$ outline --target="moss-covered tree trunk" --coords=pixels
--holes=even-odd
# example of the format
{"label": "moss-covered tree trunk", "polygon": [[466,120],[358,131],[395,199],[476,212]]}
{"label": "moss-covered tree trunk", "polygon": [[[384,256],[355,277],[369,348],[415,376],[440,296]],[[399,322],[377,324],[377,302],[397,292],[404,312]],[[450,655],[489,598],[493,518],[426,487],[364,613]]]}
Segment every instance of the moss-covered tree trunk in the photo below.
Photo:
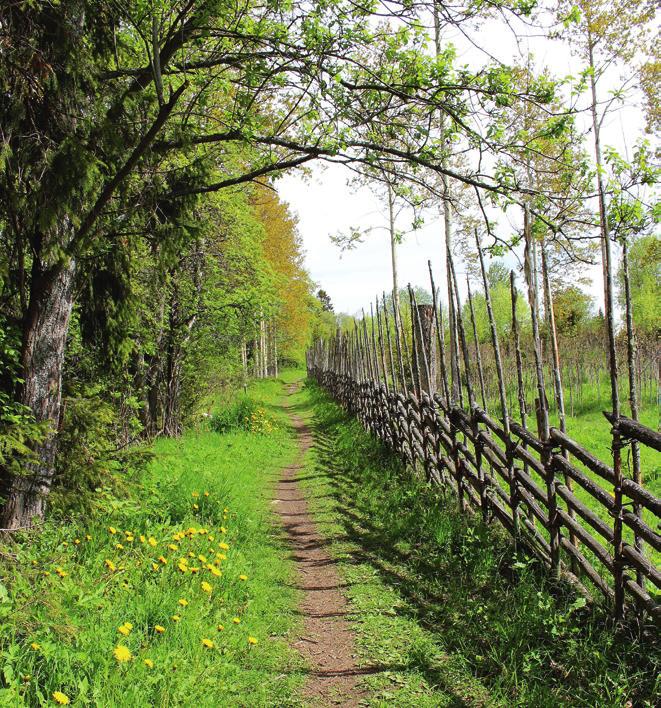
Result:
{"label": "moss-covered tree trunk", "polygon": [[37,259],[33,270],[29,305],[25,318],[21,356],[23,381],[20,399],[23,404],[31,409],[36,420],[48,424],[49,429],[44,439],[33,445],[34,460],[28,463],[20,473],[5,478],[5,503],[0,514],[0,525],[7,530],[30,526],[44,516],[47,496],[53,481],[61,403],[61,385],[66,341],[73,302],[73,289],[76,266],[73,260],[42,272]]}

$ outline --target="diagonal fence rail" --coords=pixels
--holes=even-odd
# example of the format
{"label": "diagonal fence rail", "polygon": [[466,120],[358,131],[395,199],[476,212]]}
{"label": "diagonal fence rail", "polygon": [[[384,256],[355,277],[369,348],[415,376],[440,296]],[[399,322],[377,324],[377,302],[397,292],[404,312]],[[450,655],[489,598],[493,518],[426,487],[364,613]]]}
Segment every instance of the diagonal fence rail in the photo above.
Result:
{"label": "diagonal fence rail", "polygon": [[[500,417],[487,412],[484,376],[479,347],[469,350],[456,281],[448,319],[457,329],[446,331],[430,268],[433,305],[418,305],[410,288],[410,332],[403,332],[401,313],[384,299],[370,318],[365,317],[349,332],[339,332],[332,340],[317,340],[307,353],[308,372],[347,412],[358,417],[364,427],[409,465],[422,467],[428,481],[454,491],[461,511],[479,513],[487,521],[497,520],[512,536],[516,545],[540,558],[557,577],[563,576],[589,594],[594,587],[612,607],[619,620],[628,607],[647,612],[655,621],[661,619],[661,573],[659,569],[661,499],[644,487],[638,467],[632,479],[622,474],[622,453],[627,447],[638,455],[644,446],[661,453],[661,434],[628,417],[606,412],[612,440],[613,464],[608,465],[565,432],[563,417],[559,428],[550,425],[539,333],[533,307],[532,324],[536,369],[535,430],[530,428],[525,404],[513,273],[511,279],[512,319],[520,408],[518,420],[509,413],[499,342],[489,298],[488,282],[484,280],[498,387]],[[474,372],[477,367],[483,406],[477,405]]]}

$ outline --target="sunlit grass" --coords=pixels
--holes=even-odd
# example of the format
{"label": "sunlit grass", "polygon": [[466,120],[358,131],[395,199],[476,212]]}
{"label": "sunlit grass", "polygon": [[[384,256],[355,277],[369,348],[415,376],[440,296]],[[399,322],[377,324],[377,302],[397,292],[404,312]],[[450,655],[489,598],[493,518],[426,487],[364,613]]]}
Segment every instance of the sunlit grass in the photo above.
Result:
{"label": "sunlit grass", "polygon": [[[42,532],[2,545],[0,598],[1,706],[53,704],[64,696],[74,705],[127,706],[220,706],[249,705],[287,705],[300,682],[299,657],[288,645],[289,635],[298,620],[294,612],[297,596],[290,583],[292,568],[271,517],[268,490],[279,470],[291,461],[296,449],[292,434],[275,416],[267,435],[241,431],[220,435],[201,428],[178,439],[160,440],[154,445],[155,459],[141,479],[125,482],[126,495],[118,499],[107,490],[98,490],[105,511],[83,523],[47,523]],[[250,393],[268,409],[283,392],[282,382],[268,381],[256,385]]]}

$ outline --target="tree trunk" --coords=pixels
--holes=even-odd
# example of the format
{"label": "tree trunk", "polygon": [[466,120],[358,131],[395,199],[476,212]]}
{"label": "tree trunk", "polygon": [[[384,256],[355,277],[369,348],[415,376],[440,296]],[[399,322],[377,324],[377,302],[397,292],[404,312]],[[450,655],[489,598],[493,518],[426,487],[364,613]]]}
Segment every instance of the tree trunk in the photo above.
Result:
{"label": "tree trunk", "polygon": [[[433,305],[417,304],[417,318],[415,313],[412,318],[413,334],[413,340],[416,351],[414,361],[418,368],[417,375],[413,378],[420,381],[421,389],[432,395],[436,392],[436,338],[434,312]],[[422,336],[422,343],[417,329],[419,324]]]}
{"label": "tree trunk", "polygon": [[5,502],[0,515],[0,526],[7,529],[15,529],[32,525],[34,520],[43,518],[48,494],[52,485],[57,444],[57,431],[61,410],[61,383],[65,349],[73,301],[73,288],[76,269],[75,261],[71,260],[62,266],[57,266],[50,272],[42,273],[35,266],[32,280],[29,306],[25,319],[21,358],[23,374],[23,383],[20,399],[23,404],[31,409],[36,420],[50,425],[43,441],[34,446],[35,460],[27,465],[22,474],[8,477],[5,483]]}
{"label": "tree trunk", "polygon": [[276,323],[274,320],[272,323],[273,356],[273,373],[276,378],[279,374],[278,360],[277,339],[277,328]]}
{"label": "tree trunk", "polygon": [[389,224],[389,229],[391,252],[392,276],[393,310],[395,325],[401,335],[402,332],[400,317],[401,312],[400,307],[397,261],[395,215],[394,206],[394,194],[389,181],[387,185]]}

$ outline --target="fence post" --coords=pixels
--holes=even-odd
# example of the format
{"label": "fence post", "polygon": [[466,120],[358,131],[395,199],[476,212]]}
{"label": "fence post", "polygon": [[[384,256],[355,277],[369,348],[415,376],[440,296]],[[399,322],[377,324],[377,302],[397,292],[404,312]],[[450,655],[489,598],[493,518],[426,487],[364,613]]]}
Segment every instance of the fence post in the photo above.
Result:
{"label": "fence post", "polygon": [[527,285],[533,334],[534,353],[537,384],[536,412],[538,432],[543,448],[541,459],[544,468],[546,479],[548,516],[551,557],[551,570],[557,578],[560,573],[560,540],[559,517],[557,510],[557,496],[555,484],[555,472],[551,463],[552,449],[549,432],[548,408],[547,403],[541,349],[541,342],[536,304],[537,298],[531,260],[532,239],[529,210],[527,204],[524,209],[524,272]]}

